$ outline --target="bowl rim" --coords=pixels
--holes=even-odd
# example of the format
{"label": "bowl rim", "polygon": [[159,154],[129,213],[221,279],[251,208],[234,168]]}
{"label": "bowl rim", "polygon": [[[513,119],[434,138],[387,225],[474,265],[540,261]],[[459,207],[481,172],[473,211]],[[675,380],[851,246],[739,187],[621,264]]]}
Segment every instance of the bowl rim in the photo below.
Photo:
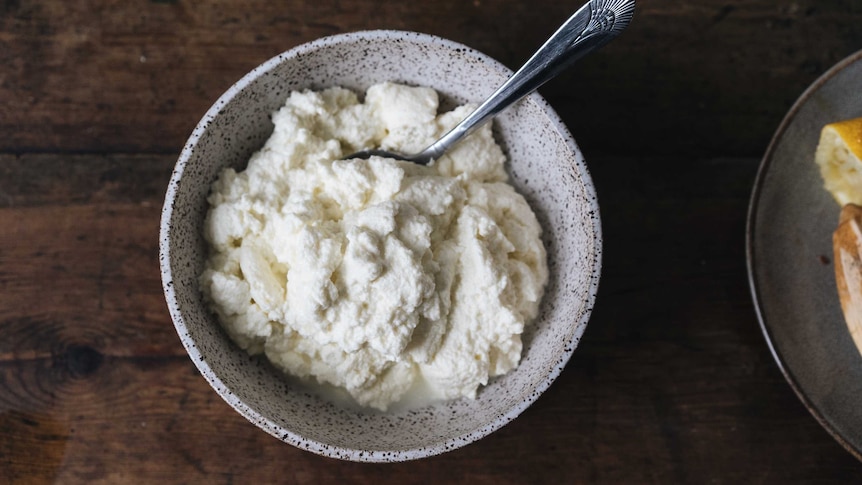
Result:
{"label": "bowl rim", "polygon": [[602,264],[602,241],[601,220],[595,187],[582,152],[568,129],[554,109],[537,91],[524,98],[534,102],[550,122],[553,129],[560,134],[569,151],[575,154],[574,167],[580,177],[592,222],[591,272],[579,319],[570,323],[576,327],[571,337],[573,344],[566,347],[549,373],[534,390],[505,412],[495,417],[484,426],[435,444],[417,448],[394,450],[363,450],[334,445],[307,438],[272,421],[241,401],[222,381],[203,357],[191,339],[174,289],[170,249],[173,209],[185,168],[207,127],[219,114],[222,109],[250,84],[282,63],[319,49],[347,42],[388,40],[408,37],[411,42],[441,46],[453,51],[458,50],[507,75],[511,75],[513,71],[492,57],[474,48],[436,35],[419,32],[393,29],[355,31],[326,36],[297,45],[268,59],[254,68],[229,87],[212,105],[197,124],[184,144],[169,181],[162,210],[160,224],[159,256],[163,290],[172,321],[183,345],[192,361],[213,389],[236,411],[246,419],[280,440],[306,450],[325,456],[361,462],[400,462],[433,456],[465,446],[490,434],[512,421],[536,401],[554,382],[566,366],[583,335],[595,304]]}

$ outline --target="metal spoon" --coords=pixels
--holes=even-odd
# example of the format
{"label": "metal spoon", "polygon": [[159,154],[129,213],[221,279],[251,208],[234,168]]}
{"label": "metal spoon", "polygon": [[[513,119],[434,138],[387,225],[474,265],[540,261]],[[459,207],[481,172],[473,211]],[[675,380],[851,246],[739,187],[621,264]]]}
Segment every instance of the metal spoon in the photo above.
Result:
{"label": "metal spoon", "polygon": [[343,159],[367,159],[373,155],[403,160],[425,165],[440,157],[452,146],[486,122],[554,77],[584,56],[608,43],[627,27],[634,14],[635,0],[590,0],[564,23],[525,64],[474,111],[437,141],[418,154],[408,155],[375,149],[365,150],[349,155]]}

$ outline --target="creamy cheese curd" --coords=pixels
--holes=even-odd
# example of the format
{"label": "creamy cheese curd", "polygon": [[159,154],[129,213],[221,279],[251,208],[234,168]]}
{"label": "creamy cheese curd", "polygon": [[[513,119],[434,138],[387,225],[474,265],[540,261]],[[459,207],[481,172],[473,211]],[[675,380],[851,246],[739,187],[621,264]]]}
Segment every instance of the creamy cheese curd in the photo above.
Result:
{"label": "creamy cheese curd", "polygon": [[362,103],[353,91],[339,88],[291,93],[284,106],[273,114],[274,132],[260,151],[253,154],[245,171],[224,170],[212,187],[204,230],[211,252],[200,280],[204,296],[232,339],[251,354],[264,353],[274,365],[294,376],[345,389],[359,405],[385,410],[413,389],[421,388],[429,400],[473,397],[489,378],[511,371],[520,361],[524,325],[536,316],[548,274],[540,227],[527,202],[507,182],[503,155],[487,124],[428,167],[379,157],[342,161],[341,157],[370,146],[403,152],[418,152],[447,131],[473,109],[466,105],[438,116],[438,95],[433,89],[384,83],[369,88]]}

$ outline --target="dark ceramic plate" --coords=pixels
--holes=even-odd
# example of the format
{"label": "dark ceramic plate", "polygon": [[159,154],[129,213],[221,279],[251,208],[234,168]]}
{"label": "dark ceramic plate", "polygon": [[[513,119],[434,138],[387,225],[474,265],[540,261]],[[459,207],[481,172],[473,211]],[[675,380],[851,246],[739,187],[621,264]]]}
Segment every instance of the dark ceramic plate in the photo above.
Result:
{"label": "dark ceramic plate", "polygon": [[749,208],[747,234],[747,262],[752,295],[764,335],[778,364],[791,386],[805,405],[832,436],[858,458],[862,458],[862,360],[844,323],[834,279],[831,236],[837,225],[840,207],[824,189],[821,177],[813,159],[822,126],[830,122],[862,116],[862,50],[842,61],[827,72],[805,91],[783,120],[768,149],[758,172]]}

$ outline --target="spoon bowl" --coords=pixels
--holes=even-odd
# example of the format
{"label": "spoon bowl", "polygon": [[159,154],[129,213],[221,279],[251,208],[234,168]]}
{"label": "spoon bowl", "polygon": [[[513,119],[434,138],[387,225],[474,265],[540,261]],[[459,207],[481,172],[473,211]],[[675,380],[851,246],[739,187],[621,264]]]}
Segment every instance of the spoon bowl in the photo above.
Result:
{"label": "spoon bowl", "polygon": [[590,0],[569,18],[516,73],[509,78],[474,111],[438,140],[418,154],[402,154],[380,149],[369,149],[350,154],[343,159],[366,159],[372,156],[397,159],[426,165],[442,156],[448,149],[508,107],[534,91],[578,60],[611,41],[627,27],[633,17],[635,5],[635,0]]}

